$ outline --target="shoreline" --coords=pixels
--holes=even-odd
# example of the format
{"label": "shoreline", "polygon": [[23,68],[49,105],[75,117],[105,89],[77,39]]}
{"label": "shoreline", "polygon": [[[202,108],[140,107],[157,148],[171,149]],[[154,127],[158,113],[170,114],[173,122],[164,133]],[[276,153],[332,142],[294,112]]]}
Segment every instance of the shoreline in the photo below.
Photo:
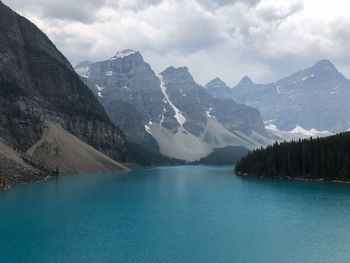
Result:
{"label": "shoreline", "polygon": [[1,186],[0,187],[0,192],[2,191],[6,191],[14,189],[19,186],[33,184],[37,183],[41,183],[46,182],[53,178],[55,176],[46,176],[41,179],[36,180],[26,181],[15,182],[5,185],[5,187]]}
{"label": "shoreline", "polygon": [[327,180],[323,178],[316,178],[318,179],[311,178],[295,177],[297,178],[289,177],[274,177],[258,176],[251,174],[238,172],[234,172],[235,175],[241,177],[263,179],[280,180],[291,181],[310,182],[315,182],[326,183],[337,184],[350,185],[350,181],[336,180]]}
{"label": "shoreline", "polygon": [[[86,173],[76,174],[72,174],[62,173],[64,174],[55,175],[51,175],[45,174],[47,175],[42,176],[42,178],[34,178],[26,180],[24,179],[26,178],[20,178],[25,180],[14,181],[7,184],[6,184],[4,188],[1,184],[0,187],[0,192],[9,190],[14,189],[19,186],[33,184],[39,183],[43,183],[55,178],[65,176],[82,176],[86,175]],[[133,167],[132,168],[130,164],[124,163],[123,165],[129,169],[125,170],[113,171],[104,172],[107,173],[112,173],[116,172],[120,173],[129,172],[140,168]]]}

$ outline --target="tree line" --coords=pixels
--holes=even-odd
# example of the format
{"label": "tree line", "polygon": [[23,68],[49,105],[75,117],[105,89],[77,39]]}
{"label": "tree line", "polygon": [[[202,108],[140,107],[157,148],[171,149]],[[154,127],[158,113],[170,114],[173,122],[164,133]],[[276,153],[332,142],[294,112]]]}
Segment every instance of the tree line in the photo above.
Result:
{"label": "tree line", "polygon": [[336,180],[350,181],[350,133],[348,132],[324,138],[313,138],[289,142],[277,143],[264,149],[259,149],[251,152],[245,157],[238,162],[235,169],[237,174],[277,178],[294,178],[323,179],[331,181]]}

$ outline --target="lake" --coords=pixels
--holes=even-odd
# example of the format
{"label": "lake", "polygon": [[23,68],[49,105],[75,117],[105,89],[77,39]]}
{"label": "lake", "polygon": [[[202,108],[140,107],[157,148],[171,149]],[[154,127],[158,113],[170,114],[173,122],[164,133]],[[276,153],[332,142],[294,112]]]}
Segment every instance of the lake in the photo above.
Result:
{"label": "lake", "polygon": [[247,263],[321,263],[325,262],[340,263],[350,263],[350,186],[310,182],[296,182],[242,178],[234,176],[232,167],[187,166],[144,169],[122,174],[66,176],[44,183],[21,186],[9,191],[0,192],[0,262],[60,262],[128,262],[132,263],[143,262],[216,263],[220,262]]}

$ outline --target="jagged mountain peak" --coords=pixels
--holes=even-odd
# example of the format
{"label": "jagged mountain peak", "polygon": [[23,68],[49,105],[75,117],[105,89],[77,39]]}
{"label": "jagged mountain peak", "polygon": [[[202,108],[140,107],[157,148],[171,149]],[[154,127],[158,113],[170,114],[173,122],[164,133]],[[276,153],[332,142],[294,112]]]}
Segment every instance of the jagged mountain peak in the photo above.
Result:
{"label": "jagged mountain peak", "polygon": [[173,66],[169,66],[169,67],[164,70],[164,71],[160,73],[161,75],[166,74],[184,73],[188,73],[189,75],[189,71],[187,67],[186,66],[182,67],[179,67],[177,68]]}
{"label": "jagged mountain peak", "polygon": [[310,68],[311,72],[315,73],[319,73],[320,75],[327,76],[331,75],[332,76],[338,76],[342,78],[345,78],[341,72],[337,69],[333,63],[329,60],[324,59],[319,61]]}
{"label": "jagged mountain peak", "polygon": [[[344,75],[332,64],[330,60],[325,59],[317,62],[312,66],[294,73],[288,77],[285,78],[278,81],[277,83],[282,86],[288,83],[293,86],[297,84],[298,87],[305,82],[309,82],[310,81],[323,83],[323,87],[327,89],[330,88],[334,88],[328,84],[325,84],[331,82],[338,81],[342,82],[347,81]],[[320,85],[317,85],[314,87],[319,89]]]}
{"label": "jagged mountain peak", "polygon": [[186,66],[176,68],[172,66],[170,66],[162,72],[160,74],[161,76],[166,77],[169,81],[173,79],[177,79],[186,82],[194,82],[193,76],[191,74]]}
{"label": "jagged mountain peak", "polygon": [[243,85],[245,86],[254,84],[254,83],[249,76],[244,76],[241,80],[238,85],[241,86],[239,85]]}
{"label": "jagged mountain peak", "polygon": [[335,67],[330,60],[326,59],[322,59],[324,60],[321,60],[315,63],[312,67],[312,68],[316,68],[331,69],[335,69]]}
{"label": "jagged mountain peak", "polygon": [[231,97],[231,94],[232,90],[224,81],[217,77],[205,85],[205,88],[208,93],[215,98],[226,98]]}
{"label": "jagged mountain peak", "polygon": [[219,87],[228,87],[228,86],[223,80],[218,77],[216,77],[205,85],[205,88],[217,87],[221,86]]}

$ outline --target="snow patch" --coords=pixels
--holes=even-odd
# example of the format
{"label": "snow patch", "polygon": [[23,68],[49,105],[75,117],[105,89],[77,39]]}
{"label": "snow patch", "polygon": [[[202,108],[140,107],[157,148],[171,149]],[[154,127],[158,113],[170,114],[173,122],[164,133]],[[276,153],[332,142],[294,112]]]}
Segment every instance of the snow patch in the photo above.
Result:
{"label": "snow patch", "polygon": [[151,129],[148,125],[144,125],[146,132],[152,135],[151,130]]}
{"label": "snow patch", "polygon": [[265,129],[273,131],[280,131],[277,127],[277,126],[273,124],[269,124],[265,126]]}
{"label": "snow patch", "polygon": [[163,78],[162,76],[159,76],[160,83],[160,87],[165,99],[167,102],[173,109],[175,113],[174,117],[175,117],[177,121],[180,124],[181,128],[186,121],[186,119],[185,117],[182,113],[171,101],[167,93],[166,89],[167,89],[164,83]]}
{"label": "snow patch", "polygon": [[102,87],[97,84],[95,84],[98,91],[97,93],[99,98],[100,96],[102,98],[103,97],[102,92],[104,88],[105,87]]}
{"label": "snow patch", "polygon": [[282,93],[280,91],[280,86],[277,86],[276,89],[278,94]]}
{"label": "snow patch", "polygon": [[216,118],[212,115],[211,114],[211,113],[213,109],[213,107],[210,107],[206,112],[207,117],[214,118]]}
{"label": "snow patch", "polygon": [[104,88],[105,87],[102,87],[97,84],[96,85],[97,90],[101,92]]}
{"label": "snow patch", "polygon": [[265,126],[266,130],[271,134],[278,138],[279,141],[290,141],[300,139],[304,139],[312,137],[322,137],[331,136],[332,134],[331,132],[327,131],[319,131],[315,129],[313,129],[307,130],[298,125],[297,124],[296,128],[290,131],[283,131],[279,130],[277,126],[271,123],[266,125]]}
{"label": "snow patch", "polygon": [[315,77],[314,76],[314,74],[310,74],[312,75],[306,76],[303,78],[302,77],[302,81],[306,81],[307,79]]}
{"label": "snow patch", "polygon": [[325,136],[332,135],[332,133],[328,131],[319,131],[315,129],[313,129],[307,130],[298,125],[297,124],[296,128],[289,132],[294,134],[296,133],[301,134],[307,136],[314,137]]}
{"label": "snow patch", "polygon": [[134,54],[138,52],[135,51],[130,49],[127,49],[116,53],[116,55],[109,59],[111,60],[111,61],[124,58]]}

